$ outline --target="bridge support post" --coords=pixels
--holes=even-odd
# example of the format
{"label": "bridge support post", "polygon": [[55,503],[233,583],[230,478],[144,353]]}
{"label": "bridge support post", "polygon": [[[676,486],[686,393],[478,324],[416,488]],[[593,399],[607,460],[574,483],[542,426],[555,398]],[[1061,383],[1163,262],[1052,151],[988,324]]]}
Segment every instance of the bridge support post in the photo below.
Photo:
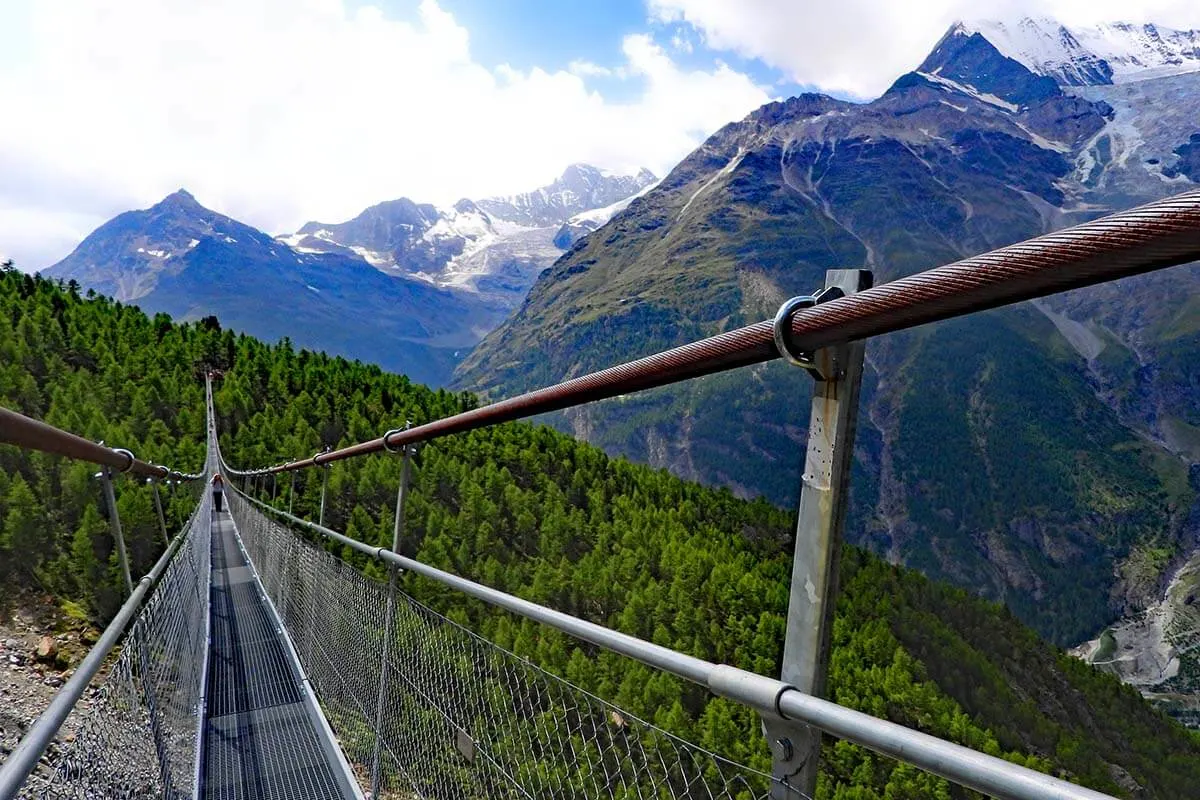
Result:
{"label": "bridge support post", "polygon": [[[391,650],[395,636],[395,604],[398,574],[398,567],[389,563],[389,579],[385,626],[385,637],[382,648],[379,685],[374,725],[374,739],[371,766],[371,796],[373,800],[379,798],[382,780],[381,755],[384,710],[388,687],[387,679]],[[402,463],[396,506],[393,535],[392,552],[399,554],[404,526],[404,514],[410,479],[411,459],[416,451],[416,446],[404,445],[401,451]]]}
{"label": "bridge support post", "polygon": [[326,498],[328,483],[330,468],[325,465],[323,472],[324,472],[322,485],[318,524],[324,526],[326,503]]}
{"label": "bridge support post", "polygon": [[152,485],[153,496],[162,535],[165,543],[169,546],[170,542],[161,501],[158,483],[152,479],[148,479],[148,483]]}
{"label": "bridge support post", "polygon": [[[782,681],[817,697],[824,693],[840,553],[854,443],[865,343],[854,342],[806,354],[784,353],[787,360],[805,367],[815,379],[797,522],[793,565],[781,676]],[[819,730],[764,717],[764,726],[774,758],[773,773],[781,782],[774,787],[771,795],[778,800],[794,800],[815,795],[821,738]],[[873,284],[870,270],[829,270],[826,276],[825,291],[798,307],[865,290]]]}
{"label": "bridge support post", "polygon": [[110,524],[117,547],[119,561],[123,574],[128,594],[133,594],[133,586],[129,564],[111,478],[111,472],[109,467],[103,466],[97,476],[101,481],[105,500],[108,511]]}
{"label": "bridge support post", "polygon": [[294,471],[290,473],[289,494],[288,512],[291,516],[293,513],[295,490],[296,473]]}

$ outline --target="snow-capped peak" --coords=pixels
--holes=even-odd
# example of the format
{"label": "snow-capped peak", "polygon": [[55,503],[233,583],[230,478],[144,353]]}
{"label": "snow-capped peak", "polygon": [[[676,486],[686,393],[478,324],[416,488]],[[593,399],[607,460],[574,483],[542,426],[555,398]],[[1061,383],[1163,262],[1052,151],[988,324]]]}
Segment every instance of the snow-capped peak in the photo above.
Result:
{"label": "snow-capped peak", "polygon": [[1119,22],[1087,26],[1067,26],[1053,19],[1025,17],[1017,21],[980,20],[957,23],[951,31],[969,35],[977,32],[1003,54],[1017,61],[1035,73],[1052,77],[1061,85],[1090,85],[1119,83],[1200,70],[1200,31],[1183,31],[1161,27],[1152,23],[1138,24]]}

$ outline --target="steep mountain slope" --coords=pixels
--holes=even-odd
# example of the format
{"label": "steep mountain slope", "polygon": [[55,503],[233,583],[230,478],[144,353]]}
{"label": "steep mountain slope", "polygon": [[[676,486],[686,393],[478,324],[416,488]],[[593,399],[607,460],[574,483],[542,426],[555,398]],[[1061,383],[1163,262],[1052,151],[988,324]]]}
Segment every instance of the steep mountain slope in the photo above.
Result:
{"label": "steep mountain slope", "polygon": [[635,175],[616,175],[582,163],[569,166],[555,182],[532,192],[475,201],[464,199],[444,210],[404,198],[375,205],[348,222],[333,224],[309,222],[295,234],[279,238],[303,252],[355,253],[388,274],[414,277],[439,286],[478,293],[491,308],[508,312],[522,300],[540,271],[553,262],[565,248],[556,235],[560,227],[576,216],[605,209],[626,200],[654,182],[654,176],[644,168]]}
{"label": "steep mountain slope", "polygon": [[[165,312],[182,321],[215,314],[229,327],[270,340],[289,337],[296,345],[369,360],[417,379],[440,382],[456,360],[455,351],[467,348],[500,317],[481,306],[473,295],[443,290],[423,282],[390,278],[355,255],[300,253],[255,229],[205,208],[183,189],[147,210],[126,212],[93,232],[69,256],[46,271],[49,276],[70,280],[154,312]],[[463,319],[477,320],[479,330],[463,327]]]}
{"label": "steep mountain slope", "polygon": [[[1130,204],[1135,192],[1106,192],[1104,173],[1118,166],[1111,157],[1093,171],[1101,140],[1152,109],[1114,106],[1101,95],[1073,94],[997,49],[983,36],[960,25],[951,29],[921,66],[872,103],[859,106],[812,94],[767,106],[716,133],[651,191],[581,241],[538,280],[521,309],[480,344],[456,373],[459,385],[506,395],[772,315],[783,298],[815,289],[827,268],[866,265],[880,282],[1022,239]],[[1081,316],[1087,302],[1130,312],[1159,280],[1200,287],[1196,270],[1175,270],[1172,275],[1122,283],[1123,303],[1109,305],[1104,290],[1063,301],[996,312],[877,340],[870,344],[851,516],[851,537],[890,557],[1006,602],[1024,620],[1058,642],[1076,642],[1092,634],[1122,610],[1150,603],[1169,561],[1185,555],[1196,532],[1186,519],[1195,497],[1184,462],[1120,409],[1079,349],[1079,327],[1112,344],[1111,353],[1134,351],[1147,329],[1143,315],[1121,329]],[[807,377],[777,365],[694,382],[685,387],[572,411],[560,423],[605,448],[702,480],[794,503],[804,434]],[[1186,365],[1162,363],[1151,389],[1194,408]],[[1179,189],[1181,180],[1149,177],[1143,200]],[[1195,311],[1173,304],[1184,330],[1195,323]]]}

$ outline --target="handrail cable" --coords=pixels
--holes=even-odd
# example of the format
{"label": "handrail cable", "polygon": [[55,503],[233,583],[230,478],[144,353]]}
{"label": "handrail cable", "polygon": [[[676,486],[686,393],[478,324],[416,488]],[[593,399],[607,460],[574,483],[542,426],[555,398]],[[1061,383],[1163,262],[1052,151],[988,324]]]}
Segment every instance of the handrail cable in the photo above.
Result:
{"label": "handrail cable", "polygon": [[835,736],[911,764],[966,787],[1003,800],[1113,800],[1109,796],[1024,767],[800,691],[781,681],[724,664],[716,664],[610,629],[469,580],[395,553],[385,547],[373,546],[271,506],[244,493],[231,483],[226,487],[264,511],[400,569],[416,573],[469,596],[704,687],[719,696],[747,705],[761,714],[813,726]]}
{"label": "handrail cable", "polygon": [[[791,342],[797,350],[810,351],[1129,276],[1200,260],[1200,190],[1186,193],[932,269],[801,310],[792,317]],[[228,470],[238,476],[277,473],[320,465],[441,437],[766,361],[781,357],[774,341],[772,320],[761,322],[408,429],[391,430],[378,438],[279,465],[250,470]]]}
{"label": "handrail cable", "polygon": [[201,473],[187,474],[162,466],[143,461],[127,450],[110,448],[8,409],[0,407],[0,443],[10,444],[20,448],[50,453],[109,467],[121,473],[126,472],[160,480],[189,481],[202,477]]}

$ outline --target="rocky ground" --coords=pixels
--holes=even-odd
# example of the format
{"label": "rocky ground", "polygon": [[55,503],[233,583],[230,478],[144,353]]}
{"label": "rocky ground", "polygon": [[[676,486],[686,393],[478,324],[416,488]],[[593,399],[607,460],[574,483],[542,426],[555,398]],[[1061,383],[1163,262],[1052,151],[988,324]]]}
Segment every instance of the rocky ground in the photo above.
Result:
{"label": "rocky ground", "polygon": [[1200,550],[1197,550],[1175,573],[1160,602],[1134,617],[1122,621],[1105,630],[1100,637],[1069,651],[1100,669],[1111,672],[1141,690],[1145,696],[1159,704],[1169,713],[1192,727],[1200,727],[1200,588]]}
{"label": "rocky ground", "polygon": [[[64,613],[50,598],[42,596],[22,597],[0,609],[0,762],[5,759],[34,721],[43,711],[56,691],[64,684],[96,638],[96,632],[86,624]],[[60,733],[60,740],[69,741],[74,737],[73,719],[69,718]],[[90,689],[81,702],[86,704],[96,689]]]}

